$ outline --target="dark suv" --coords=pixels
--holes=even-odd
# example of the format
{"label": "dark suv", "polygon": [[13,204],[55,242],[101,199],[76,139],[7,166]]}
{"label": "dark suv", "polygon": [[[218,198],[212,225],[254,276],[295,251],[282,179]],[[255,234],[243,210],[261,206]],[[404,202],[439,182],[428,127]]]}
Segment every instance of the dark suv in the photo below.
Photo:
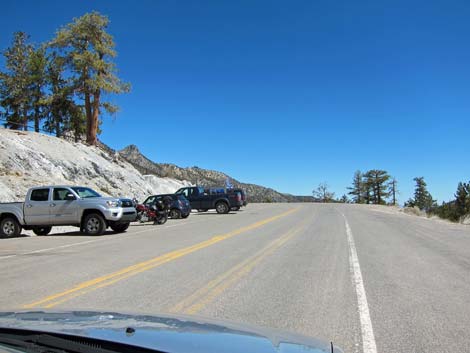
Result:
{"label": "dark suv", "polygon": [[204,191],[210,194],[219,194],[224,193],[231,194],[235,194],[239,193],[241,196],[242,205],[237,205],[237,206],[231,208],[231,210],[237,211],[240,210],[240,206],[246,206],[247,204],[247,199],[246,194],[244,190],[240,188],[232,188],[228,189],[220,188],[209,188]]}
{"label": "dark suv", "polygon": [[191,211],[191,207],[189,202],[184,195],[168,194],[160,194],[158,195],[153,195],[148,197],[143,203],[145,205],[154,203],[156,201],[162,200],[167,197],[171,198],[172,202],[170,206],[169,217],[173,219],[186,218],[188,217]]}

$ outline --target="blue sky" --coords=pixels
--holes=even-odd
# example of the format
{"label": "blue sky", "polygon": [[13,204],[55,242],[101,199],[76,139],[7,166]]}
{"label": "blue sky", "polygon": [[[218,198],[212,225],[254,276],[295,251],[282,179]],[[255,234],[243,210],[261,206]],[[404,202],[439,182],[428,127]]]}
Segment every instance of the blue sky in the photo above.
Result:
{"label": "blue sky", "polygon": [[132,93],[110,98],[122,108],[115,119],[105,117],[101,139],[116,150],[135,143],[152,160],[223,171],[242,181],[260,184],[294,194],[308,194],[321,182],[326,181],[338,196],[346,192],[355,170],[385,169],[399,180],[400,202],[412,195],[414,176],[424,176],[434,197],[440,201],[451,199],[458,182],[470,179],[470,142],[468,128],[470,110],[470,1],[153,1],[15,1],[4,2],[0,16],[0,50],[8,47],[14,30],[28,31],[33,42],[42,42],[52,37],[56,29],[88,11],[96,10],[110,17],[109,31],[115,38],[118,54],[116,61],[121,77],[132,84]]}

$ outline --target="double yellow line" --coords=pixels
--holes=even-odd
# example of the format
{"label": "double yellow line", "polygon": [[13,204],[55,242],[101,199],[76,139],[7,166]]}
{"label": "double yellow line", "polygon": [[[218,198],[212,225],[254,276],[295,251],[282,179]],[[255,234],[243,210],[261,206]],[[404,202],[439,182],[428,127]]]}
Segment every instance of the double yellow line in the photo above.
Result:
{"label": "double yellow line", "polygon": [[126,267],[118,271],[83,282],[69,289],[49,296],[37,301],[24,305],[23,308],[33,308],[38,307],[51,308],[74,298],[98,289],[103,288],[130,277],[159,266],[220,242],[245,232],[256,229],[266,224],[288,215],[298,210],[297,207],[281,214],[271,217],[222,235],[215,236],[207,240],[185,248],[173,251],[146,261],[138,263],[134,265]]}
{"label": "double yellow line", "polygon": [[169,311],[190,314],[194,314],[200,311],[217,297],[224,291],[235,284],[252,271],[255,266],[265,258],[273,253],[302,230],[302,226],[294,230],[291,230],[272,242],[252,256],[232,268],[215,279],[210,281],[203,287],[171,308]]}

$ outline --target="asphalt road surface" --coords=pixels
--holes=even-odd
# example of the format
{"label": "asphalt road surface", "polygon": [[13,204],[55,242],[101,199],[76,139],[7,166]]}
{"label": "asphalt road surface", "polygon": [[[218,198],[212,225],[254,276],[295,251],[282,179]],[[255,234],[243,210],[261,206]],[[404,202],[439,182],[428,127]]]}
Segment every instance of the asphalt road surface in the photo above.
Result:
{"label": "asphalt road surface", "polygon": [[284,329],[333,342],[348,352],[470,352],[470,228],[396,213],[384,209],[353,205],[309,204],[251,204],[242,211],[225,215],[210,213],[193,213],[187,220],[170,220],[163,226],[134,224],[123,234],[108,233],[99,237],[83,236],[74,231],[41,237],[34,236],[0,240],[0,310],[37,308],[106,310],[155,314],[169,312],[191,314]]}

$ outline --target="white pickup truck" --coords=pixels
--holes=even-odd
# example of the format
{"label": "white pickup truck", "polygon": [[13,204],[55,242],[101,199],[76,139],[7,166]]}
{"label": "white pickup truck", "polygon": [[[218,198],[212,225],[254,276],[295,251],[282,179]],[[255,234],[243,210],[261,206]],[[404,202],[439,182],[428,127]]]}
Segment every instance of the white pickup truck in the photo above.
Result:
{"label": "white pickup truck", "polygon": [[136,219],[136,212],[133,202],[129,199],[122,199],[102,196],[90,188],[77,186],[45,186],[28,189],[25,202],[0,203],[0,237],[7,237],[18,236],[22,229],[31,230],[38,235],[47,235],[51,230],[53,226],[78,226],[81,232],[90,235],[101,235],[109,227],[116,232],[123,232],[129,227],[129,223]]}

